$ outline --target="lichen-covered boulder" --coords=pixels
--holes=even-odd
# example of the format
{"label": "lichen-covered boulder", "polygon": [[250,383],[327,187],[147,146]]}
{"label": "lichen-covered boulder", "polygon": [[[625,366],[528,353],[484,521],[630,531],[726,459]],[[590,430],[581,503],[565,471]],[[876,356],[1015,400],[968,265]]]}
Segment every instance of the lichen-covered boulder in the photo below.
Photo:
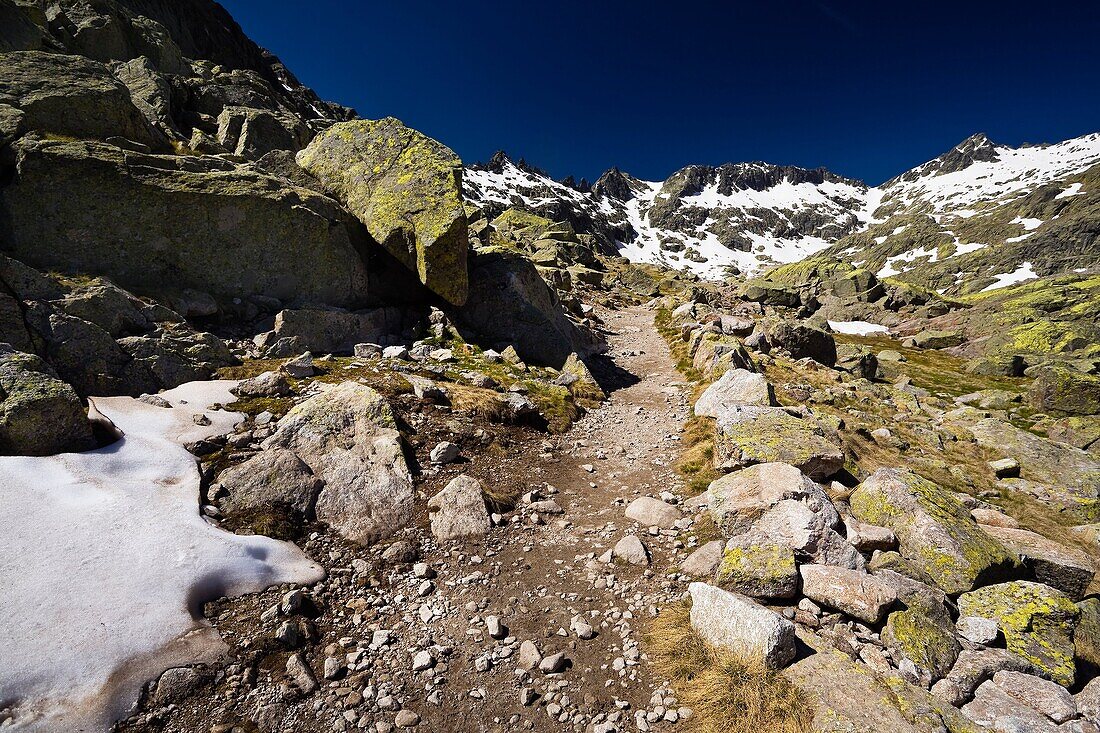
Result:
{"label": "lichen-covered boulder", "polygon": [[95,446],[91,425],[81,401],[71,386],[57,378],[56,373],[38,356],[16,351],[6,344],[0,344],[0,454],[38,456],[87,450]]}
{"label": "lichen-covered boulder", "polygon": [[1089,675],[1094,675],[1100,671],[1100,598],[1091,597],[1080,601],[1076,604],[1080,612],[1079,621],[1074,634],[1075,655],[1079,666]]}
{"label": "lichen-covered boulder", "polygon": [[1003,579],[1018,566],[1015,558],[999,543],[982,530],[959,499],[928,480],[903,469],[879,469],[858,486],[850,500],[853,513],[859,520],[890,528],[898,538],[900,554],[946,592],[952,594],[969,590],[979,583]]}
{"label": "lichen-covered boulder", "polygon": [[928,691],[907,682],[896,673],[876,674],[867,666],[830,647],[821,638],[805,633],[802,638],[816,653],[806,655],[782,673],[808,695],[814,710],[813,730],[825,733],[852,733],[858,731],[869,733],[984,733],[947,702],[932,695]]}
{"label": "lichen-covered boulder", "polygon": [[961,616],[977,616],[996,620],[1005,637],[1007,649],[1035,666],[1043,675],[1066,687],[1072,686],[1076,676],[1074,656],[1074,631],[1080,616],[1080,611],[1066,595],[1045,585],[1028,581],[1014,581],[985,587],[961,595],[958,600],[959,611]]}
{"label": "lichen-covered boulder", "polygon": [[561,374],[555,382],[562,386],[566,386],[575,397],[598,401],[606,400],[606,394],[595,378],[588,366],[577,353],[571,353],[561,369]]}
{"label": "lichen-covered boulder", "polygon": [[884,644],[890,649],[912,661],[926,686],[946,675],[952,668],[961,650],[961,646],[954,632],[954,624],[945,604],[911,598],[907,603],[907,608],[890,614],[881,637]]}
{"label": "lichen-covered boulder", "polygon": [[1029,400],[1034,409],[1044,412],[1051,411],[1076,415],[1091,415],[1100,413],[1100,376],[1085,373],[1064,365],[1049,365],[1038,369],[1029,391]]}
{"label": "lichen-covered boulder", "polygon": [[417,274],[426,286],[452,304],[461,305],[466,301],[468,282],[467,274],[468,228],[461,193],[462,162],[449,148],[391,118],[379,120],[357,120],[339,123],[316,136],[297,156],[298,163],[315,177],[354,213],[378,242],[402,264]]}
{"label": "lichen-covered boulder", "polygon": [[947,348],[959,345],[965,341],[965,335],[959,332],[943,330],[925,330],[918,333],[912,337],[913,342],[916,347],[926,349],[940,349]]}
{"label": "lichen-covered boulder", "polygon": [[797,417],[779,408],[748,407],[738,413],[736,420],[729,414],[718,422],[714,448],[714,463],[719,469],[731,470],[760,463],[779,462],[793,465],[812,478],[824,481],[843,467],[844,455],[840,447],[828,437],[824,429],[811,417]]}
{"label": "lichen-covered boulder", "polygon": [[217,478],[227,495],[219,505],[224,514],[232,515],[259,512],[284,512],[293,513],[305,518],[311,517],[315,500],[321,486],[320,482],[307,465],[292,452],[281,448],[274,448],[257,453],[245,461],[225,469]]}
{"label": "lichen-covered boulder", "polygon": [[1059,419],[1050,424],[1047,434],[1050,439],[1059,442],[1087,451],[1100,452],[1100,415],[1094,416],[1073,416]]}
{"label": "lichen-covered boulder", "polygon": [[722,587],[754,598],[767,599],[790,598],[797,594],[799,578],[794,552],[786,545],[767,541],[766,537],[750,533],[732,539],[727,543],[715,576],[715,583]]}
{"label": "lichen-covered boulder", "polygon": [[279,421],[277,431],[262,444],[265,449],[281,448],[293,451],[325,484],[316,501],[315,512],[317,519],[327,523],[346,539],[362,544],[368,544],[393,534],[412,518],[413,486],[400,444],[400,438],[391,408],[381,395],[369,387],[353,382],[344,382],[322,392],[295,406]]}

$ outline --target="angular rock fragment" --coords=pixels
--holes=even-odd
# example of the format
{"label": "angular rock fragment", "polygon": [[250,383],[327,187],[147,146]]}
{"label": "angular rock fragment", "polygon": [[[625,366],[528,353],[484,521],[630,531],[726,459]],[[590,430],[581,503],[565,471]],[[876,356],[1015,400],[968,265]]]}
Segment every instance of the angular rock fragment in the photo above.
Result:
{"label": "angular rock fragment", "polygon": [[452,480],[447,486],[428,501],[428,509],[431,520],[432,533],[439,542],[460,539],[474,539],[483,537],[489,532],[490,522],[484,499],[483,487],[480,482],[472,477],[464,474]]}
{"label": "angular rock fragment", "polygon": [[343,382],[295,406],[279,421],[277,431],[264,442],[264,449],[283,448],[294,452],[325,483],[314,508],[317,518],[327,523],[348,539],[364,545],[390,535],[410,521],[413,501],[412,480],[402,451],[393,413],[383,397],[371,388],[354,382]]}
{"label": "angular rock fragment", "polygon": [[802,593],[810,598],[868,623],[876,624],[882,620],[888,609],[897,601],[897,595],[893,588],[873,575],[860,571],[822,565],[806,564],[799,567],[802,583]]}
{"label": "angular rock fragment", "polygon": [[782,668],[794,659],[796,653],[794,625],[778,614],[746,598],[703,583],[695,582],[688,585],[692,603],[690,615],[692,627],[700,637],[713,646],[725,649],[745,658],[757,660],[774,669]]}

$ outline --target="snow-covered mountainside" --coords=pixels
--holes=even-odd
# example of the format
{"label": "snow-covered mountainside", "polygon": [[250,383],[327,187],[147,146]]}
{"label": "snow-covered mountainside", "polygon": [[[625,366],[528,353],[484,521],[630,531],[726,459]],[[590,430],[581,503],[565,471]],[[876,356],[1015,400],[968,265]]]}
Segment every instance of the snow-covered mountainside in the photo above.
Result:
{"label": "snow-covered mountainside", "polygon": [[974,135],[943,155],[917,167],[873,190],[870,195],[879,197],[872,222],[865,230],[847,236],[821,255],[845,260],[874,272],[880,277],[894,277],[951,294],[1002,287],[1033,277],[1094,269],[1100,262],[1100,134],[1093,134],[1054,144],[1014,148],[993,143],[984,135]]}
{"label": "snow-covered mountainside", "polygon": [[593,234],[608,253],[616,251],[632,260],[689,269],[709,277],[722,276],[731,265],[743,271],[756,271],[772,264],[795,261],[825,247],[867,223],[867,186],[825,171],[757,163],[685,167],[662,182],[644,181],[612,168],[593,184],[554,181],[537,169],[499,153],[487,164],[470,166],[465,173],[464,190],[468,200],[484,209],[491,218],[510,207],[519,208],[553,219],[569,221],[577,232]]}
{"label": "snow-covered mountainside", "polygon": [[613,168],[592,185],[567,179],[561,183],[522,161],[516,163],[500,152],[487,164],[468,167],[463,184],[467,198],[493,218],[512,206],[556,220],[569,221],[577,232],[592,234],[608,253],[617,252],[632,260],[688,269],[708,277],[721,277],[731,265],[746,273],[757,273],[775,264],[797,261],[822,251],[889,276],[920,270],[919,275],[944,292],[961,286],[962,272],[979,277],[985,286],[1022,271],[1044,274],[1095,266],[1097,260],[1096,171],[1089,171],[1100,162],[1100,133],[1049,145],[1013,147],[993,144],[985,135],[971,136],[950,151],[873,189],[825,170],[752,163],[684,167],[662,182],[643,181]]}

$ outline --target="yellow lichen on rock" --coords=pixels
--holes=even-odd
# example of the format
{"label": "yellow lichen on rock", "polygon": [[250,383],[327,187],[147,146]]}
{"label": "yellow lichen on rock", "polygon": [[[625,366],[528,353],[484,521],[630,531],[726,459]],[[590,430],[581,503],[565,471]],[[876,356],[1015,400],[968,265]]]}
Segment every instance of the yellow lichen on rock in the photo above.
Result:
{"label": "yellow lichen on rock", "polygon": [[427,287],[455,306],[465,303],[468,287],[467,262],[468,228],[461,192],[462,161],[447,147],[391,118],[379,120],[357,120],[339,123],[318,135],[297,157],[298,164],[313,175],[363,223],[372,237],[402,264],[412,270]]}

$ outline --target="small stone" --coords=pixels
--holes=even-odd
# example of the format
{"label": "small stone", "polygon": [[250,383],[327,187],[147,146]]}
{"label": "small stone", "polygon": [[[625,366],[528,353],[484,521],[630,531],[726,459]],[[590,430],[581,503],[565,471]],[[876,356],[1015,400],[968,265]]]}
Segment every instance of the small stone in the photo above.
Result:
{"label": "small stone", "polygon": [[498,640],[507,637],[507,628],[501,622],[498,616],[494,615],[489,615],[485,617],[485,623],[487,631],[490,637]]}
{"label": "small stone", "polygon": [[280,366],[280,371],[292,378],[301,379],[313,376],[315,372],[313,364],[313,359],[310,352],[306,352],[299,356],[288,360]]}
{"label": "small stone", "polygon": [[520,669],[531,670],[538,666],[542,659],[542,655],[534,641],[526,640],[520,644],[518,661]]}
{"label": "small stone", "polygon": [[436,661],[428,650],[421,650],[414,655],[412,665],[412,671],[416,672],[428,670],[435,666]]}
{"label": "small stone", "polygon": [[460,448],[457,444],[446,441],[442,441],[433,448],[430,453],[430,459],[432,463],[440,465],[451,463],[459,456]]}
{"label": "small stone", "polygon": [[394,723],[398,728],[411,728],[417,726],[420,721],[420,716],[416,713],[407,709],[403,709],[397,713]]}
{"label": "small stone", "polygon": [[956,629],[961,637],[973,643],[985,646],[992,644],[998,638],[999,630],[997,622],[993,619],[971,616],[959,617],[956,623]]}
{"label": "small stone", "polygon": [[650,561],[649,553],[645,545],[637,535],[626,535],[618,541],[613,549],[613,557],[621,559],[631,564],[638,565],[648,565]]}
{"label": "small stone", "polygon": [[1009,478],[1018,476],[1020,471],[1020,465],[1016,459],[1012,458],[1005,458],[988,462],[989,467],[992,469],[997,478]]}
{"label": "small stone", "polygon": [[294,685],[302,694],[309,695],[317,689],[318,685],[312,670],[304,660],[301,654],[293,654],[288,659],[286,665],[286,673]]}
{"label": "small stone", "polygon": [[323,677],[328,680],[333,680],[341,676],[347,667],[341,659],[334,657],[325,657],[323,669]]}
{"label": "small stone", "polygon": [[539,664],[539,670],[546,674],[551,674],[560,672],[564,670],[567,660],[564,652],[560,652],[544,657]]}

